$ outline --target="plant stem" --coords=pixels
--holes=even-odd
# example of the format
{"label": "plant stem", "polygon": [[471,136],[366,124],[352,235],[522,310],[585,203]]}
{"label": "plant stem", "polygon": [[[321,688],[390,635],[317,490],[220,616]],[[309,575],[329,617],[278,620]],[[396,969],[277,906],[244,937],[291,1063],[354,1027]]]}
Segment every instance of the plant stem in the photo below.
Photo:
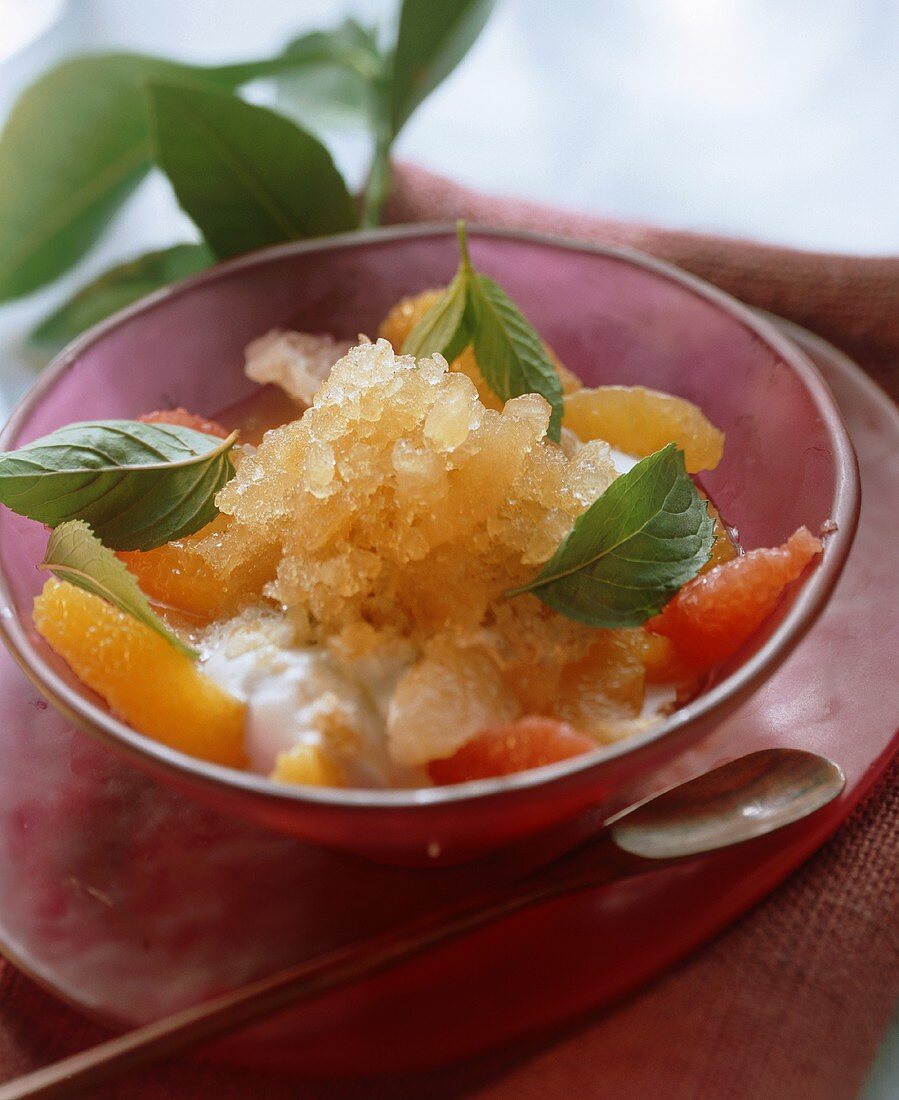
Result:
{"label": "plant stem", "polygon": [[389,137],[379,132],[376,137],[372,161],[364,194],[361,216],[361,224],[363,228],[372,228],[380,223],[381,209],[390,189],[390,150],[392,142]]}
{"label": "plant stem", "polygon": [[371,122],[374,138],[372,159],[362,201],[361,224],[364,229],[379,225],[382,206],[390,191],[391,176],[390,153],[396,134],[391,123],[391,59],[385,58],[382,70],[377,79],[371,82]]}

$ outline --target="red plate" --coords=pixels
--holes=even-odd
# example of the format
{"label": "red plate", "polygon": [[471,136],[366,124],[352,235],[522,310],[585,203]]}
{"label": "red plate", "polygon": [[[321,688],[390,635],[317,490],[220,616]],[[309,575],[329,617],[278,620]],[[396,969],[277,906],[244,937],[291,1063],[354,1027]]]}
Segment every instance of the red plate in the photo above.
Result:
{"label": "red plate", "polygon": [[[899,577],[893,567],[899,533],[894,487],[899,483],[899,417],[893,404],[853,365],[826,345],[792,328],[790,332],[816,360],[836,393],[859,454],[863,491],[862,515],[855,547],[831,604],[802,645],[750,702],[687,758],[653,781],[656,786],[750,750],[782,744],[826,753],[843,765],[849,783],[840,801],[784,834],[673,869],[558,902],[509,920],[390,973],[277,1018],[227,1043],[226,1056],[316,1074],[357,1074],[418,1067],[460,1057],[610,1002],[689,952],[769,891],[837,827],[880,775],[896,748]],[[390,923],[505,872],[507,855],[446,871],[385,868],[230,821],[159,786],[67,723],[42,701],[3,651],[0,655],[0,696],[11,719],[0,732],[0,937],[6,953],[42,983],[95,1018],[120,1026],[142,1022]]]}

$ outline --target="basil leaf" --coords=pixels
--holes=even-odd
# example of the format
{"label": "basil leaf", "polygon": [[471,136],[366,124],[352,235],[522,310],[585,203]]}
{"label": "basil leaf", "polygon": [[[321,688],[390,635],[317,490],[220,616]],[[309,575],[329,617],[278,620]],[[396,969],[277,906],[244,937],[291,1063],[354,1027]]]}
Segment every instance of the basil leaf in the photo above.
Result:
{"label": "basil leaf", "polygon": [[503,401],[528,393],[538,393],[548,401],[552,410],[547,436],[559,442],[563,405],[563,392],[558,374],[539,337],[512,301],[494,281],[476,271],[469,258],[465,225],[461,220],[457,225],[460,253],[460,264],[454,279],[444,293],[412,329],[403,345],[403,353],[419,357],[437,352],[452,361],[471,343],[481,373],[492,390]]}
{"label": "basil leaf", "polygon": [[152,57],[121,53],[78,58],[59,65],[25,90],[13,108],[0,139],[0,300],[26,294],[61,274],[87,251],[153,164],[142,82],[151,79],[229,87],[260,74],[260,62],[209,70]]}
{"label": "basil leaf", "polygon": [[460,354],[471,341],[468,304],[468,272],[461,266],[455,277],[440,298],[415,325],[403,343],[402,354],[413,355],[417,358],[438,353],[450,361]]}
{"label": "basil leaf", "polygon": [[474,43],[491,14],[496,0],[403,0],[392,70],[389,101],[390,123],[393,136],[397,134],[419,104],[452,72]]}
{"label": "basil leaf", "polygon": [[370,100],[374,150],[362,205],[362,225],[367,227],[379,224],[381,208],[390,190],[391,175],[390,154],[397,135],[416,108],[460,62],[484,27],[496,0],[403,0],[395,46],[384,60],[382,74],[371,81]]}
{"label": "basil leaf", "polygon": [[85,286],[34,329],[29,338],[33,344],[57,347],[62,346],[99,321],[159,288],[203,269],[215,261],[207,246],[200,244],[179,244],[164,250],[150,252],[133,260],[115,266]]}
{"label": "basil leaf", "polygon": [[148,85],[157,158],[172,183],[181,206],[197,224],[216,256],[223,258],[279,242],[349,230],[358,224],[353,201],[327,150],[317,139],[277,113],[245,102],[229,94],[165,84]]}
{"label": "basil leaf", "polygon": [[52,532],[41,568],[49,570],[59,579],[73,584],[104,599],[158,633],[185,655],[195,659],[199,656],[196,650],[186,644],[154,613],[147,598],[140,588],[136,578],[116,556],[92,532],[84,521],[72,520],[61,525]]}
{"label": "basil leaf", "polygon": [[563,409],[563,390],[558,374],[537,334],[502,288],[487,276],[477,273],[468,285],[475,316],[473,347],[479,369],[492,390],[503,400],[529,393],[541,394],[553,408],[547,434],[553,441],[559,442]]}
{"label": "basil leaf", "polygon": [[308,33],[289,43],[283,51],[283,57],[292,61],[291,70],[281,76],[277,84],[279,105],[292,117],[307,127],[335,128],[370,123],[373,114],[372,88],[383,72],[384,60],[378,48],[375,30],[365,28],[351,18],[329,31]]}
{"label": "basil leaf", "polygon": [[237,433],[224,440],[180,426],[120,420],[70,424],[15,451],[0,454],[0,501],[12,510],[53,527],[72,519],[84,519],[107,546],[117,550],[147,550],[198,531],[218,514],[213,498],[234,473],[229,455]]}
{"label": "basil leaf", "polygon": [[639,462],[627,473],[617,478],[586,512],[577,518],[572,530],[533,582],[507,594],[513,596],[529,591],[565,616],[594,627],[614,628],[640,625],[659,611],[685,582],[692,579],[709,559],[714,539],[714,523],[685,468],[683,452],[672,443]]}

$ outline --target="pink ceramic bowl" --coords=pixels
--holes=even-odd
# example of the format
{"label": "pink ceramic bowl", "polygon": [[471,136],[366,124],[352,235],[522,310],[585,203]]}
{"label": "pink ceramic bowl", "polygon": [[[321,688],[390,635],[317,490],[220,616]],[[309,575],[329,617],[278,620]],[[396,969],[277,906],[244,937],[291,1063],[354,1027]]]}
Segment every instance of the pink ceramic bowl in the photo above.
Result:
{"label": "pink ceramic bowl", "polygon": [[[553,766],[507,778],[421,791],[315,790],[277,786],[260,777],[209,765],[157,744],[120,723],[47,647],[31,625],[32,601],[44,578],[36,571],[47,537],[40,526],[0,508],[0,629],[15,658],[45,696],[77,725],[111,745],[153,775],[208,804],[280,831],[388,860],[463,859],[556,824],[585,808],[617,805],[654,770],[684,751],[750,694],[778,666],[821,611],[843,567],[856,526],[859,495],[855,456],[829,390],[809,361],[769,323],[703,282],[646,256],[513,232],[478,229],[471,234],[472,259],[511,294],[559,356],[588,383],[645,384],[695,401],[728,434],[725,459],[703,482],[747,548],[780,544],[801,523],[815,531],[828,519],[836,523],[820,562],[735,664],[710,689],[647,734]],[[242,374],[244,346],[275,325],[353,338],[359,331],[375,334],[380,320],[398,298],[449,281],[458,260],[453,227],[397,228],[282,246],[238,258],[150,297],[92,330],[64,351],[19,406],[0,437],[0,448],[11,449],[73,420],[132,416],[172,404],[210,415],[246,397],[254,387]]]}

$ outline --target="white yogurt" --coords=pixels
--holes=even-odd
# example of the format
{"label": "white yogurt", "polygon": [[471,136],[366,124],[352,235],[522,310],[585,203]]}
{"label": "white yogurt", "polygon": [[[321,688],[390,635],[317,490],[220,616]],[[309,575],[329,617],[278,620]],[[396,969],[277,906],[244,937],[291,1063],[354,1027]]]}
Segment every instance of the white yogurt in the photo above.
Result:
{"label": "white yogurt", "polygon": [[294,646],[288,621],[274,612],[254,610],[209,630],[200,645],[204,672],[220,686],[247,704],[246,749],[251,769],[267,775],[273,771],[279,755],[304,742],[321,746],[339,759],[352,783],[364,786],[395,786],[422,781],[392,763],[386,749],[386,710],[397,681],[409,665],[409,657],[401,652],[385,652],[354,660],[342,660],[323,646]]}
{"label": "white yogurt", "polygon": [[637,457],[630,455],[615,448],[610,448],[610,455],[616,472],[619,476],[629,471],[641,460]]}

